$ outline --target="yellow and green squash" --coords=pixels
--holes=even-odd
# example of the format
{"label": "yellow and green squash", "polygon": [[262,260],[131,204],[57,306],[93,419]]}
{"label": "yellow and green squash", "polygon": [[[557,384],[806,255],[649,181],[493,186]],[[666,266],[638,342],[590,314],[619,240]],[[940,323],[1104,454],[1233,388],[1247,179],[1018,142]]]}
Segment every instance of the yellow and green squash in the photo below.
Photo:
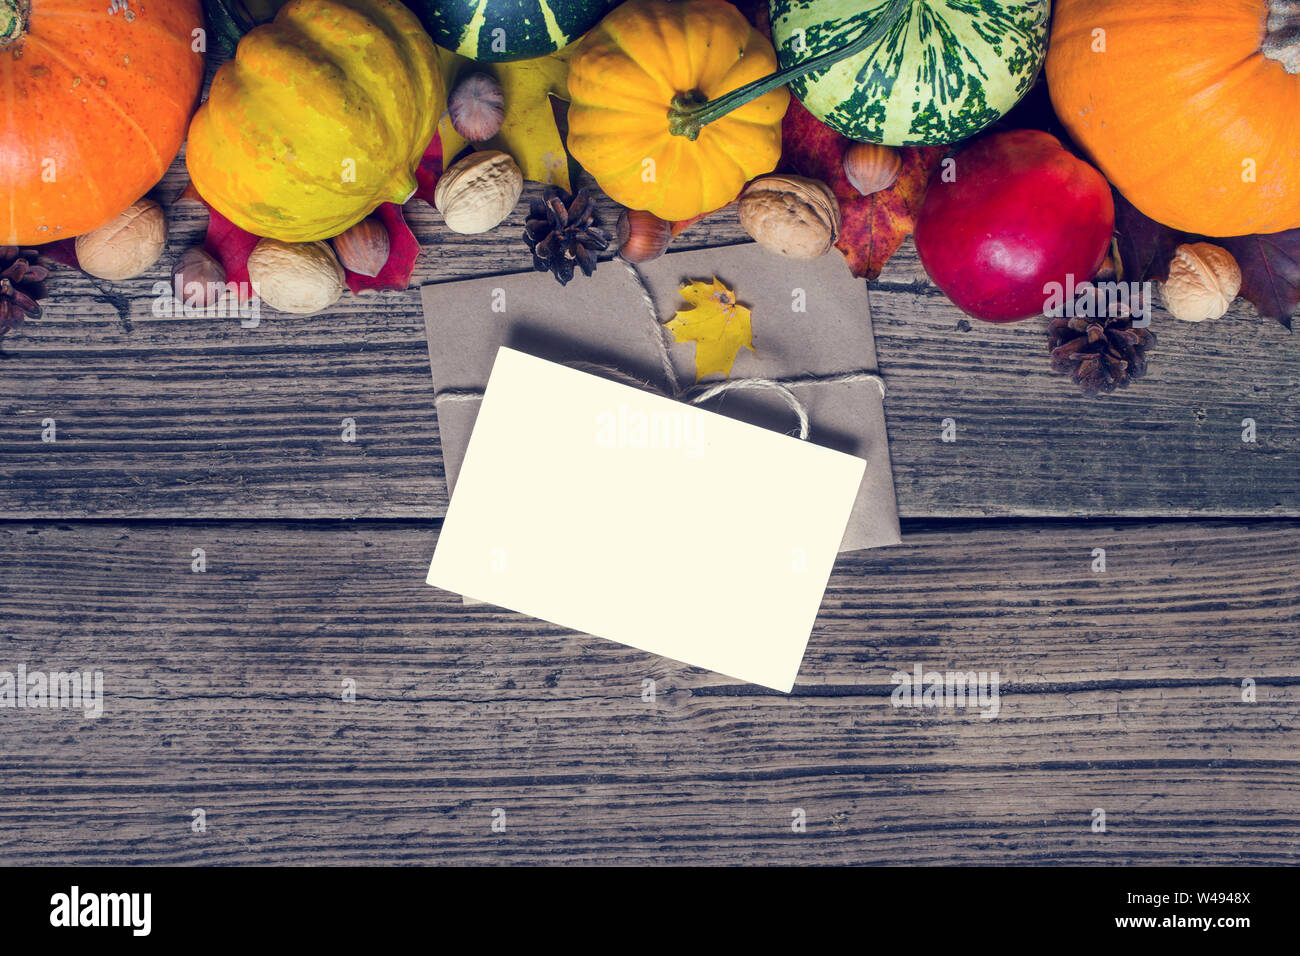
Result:
{"label": "yellow and green squash", "polygon": [[337,236],[385,202],[404,203],[416,190],[415,170],[433,135],[446,99],[435,47],[412,12],[393,0],[289,0],[271,22],[255,28],[240,41],[236,57],[217,70],[208,100],[195,115],[189,130],[187,163],[195,189],[220,213],[246,231],[284,241],[314,241]]}

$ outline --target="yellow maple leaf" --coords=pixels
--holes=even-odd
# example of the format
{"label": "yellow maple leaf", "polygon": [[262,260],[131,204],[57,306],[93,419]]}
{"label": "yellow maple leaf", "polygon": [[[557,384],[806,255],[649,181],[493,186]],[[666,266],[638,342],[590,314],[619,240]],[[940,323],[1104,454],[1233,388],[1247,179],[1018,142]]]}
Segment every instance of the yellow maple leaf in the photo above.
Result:
{"label": "yellow maple leaf", "polygon": [[[475,145],[475,149],[493,149],[508,153],[520,167],[525,179],[558,186],[567,192],[571,190],[568,157],[556,123],[551,98],[568,101],[567,80],[572,46],[552,54],[530,59],[501,63],[478,63],[439,47],[438,54],[447,90],[453,89],[457,78],[466,72],[477,71],[488,73],[496,78],[504,95],[506,113],[501,131],[490,140]],[[453,129],[448,112],[444,112],[438,126],[444,160],[448,165],[469,143]]]}
{"label": "yellow maple leaf", "polygon": [[681,296],[692,308],[678,311],[666,325],[677,343],[694,342],[696,346],[696,382],[715,372],[727,377],[741,347],[753,351],[751,310],[740,305],[734,292],[714,277],[712,282],[698,281],[685,284],[680,289]]}

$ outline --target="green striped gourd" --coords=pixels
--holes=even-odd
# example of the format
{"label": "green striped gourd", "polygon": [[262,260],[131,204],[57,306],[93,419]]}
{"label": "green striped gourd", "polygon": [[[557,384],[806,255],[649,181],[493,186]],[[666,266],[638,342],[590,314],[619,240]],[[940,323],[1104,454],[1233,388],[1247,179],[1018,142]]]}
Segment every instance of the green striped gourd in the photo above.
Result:
{"label": "green striped gourd", "polygon": [[896,145],[953,143],[968,138],[1010,110],[1034,83],[1046,53],[1050,0],[1003,2],[996,0],[912,0],[898,11],[889,10],[890,0],[770,0],[773,39],[783,68],[844,47],[877,24],[883,15],[898,17],[885,33],[864,51],[824,69],[790,80],[790,90],[810,112],[839,132],[855,140]]}

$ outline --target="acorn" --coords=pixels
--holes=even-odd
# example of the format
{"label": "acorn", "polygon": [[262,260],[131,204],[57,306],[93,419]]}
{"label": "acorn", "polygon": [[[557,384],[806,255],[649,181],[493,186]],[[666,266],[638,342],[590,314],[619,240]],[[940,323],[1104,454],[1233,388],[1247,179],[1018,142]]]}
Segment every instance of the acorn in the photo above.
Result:
{"label": "acorn", "polygon": [[335,252],[344,268],[359,275],[370,277],[376,277],[387,263],[390,252],[390,240],[388,232],[381,220],[371,215],[332,240]]}
{"label": "acorn", "polygon": [[502,88],[495,78],[483,72],[472,72],[461,78],[448,99],[448,110],[451,123],[456,132],[469,141],[477,143],[490,139],[500,131],[505,117],[505,101]]}
{"label": "acorn", "polygon": [[625,210],[620,214],[616,229],[621,257],[629,262],[638,263],[654,260],[664,254],[672,238],[671,224],[647,211],[639,210]]}
{"label": "acorn", "polygon": [[846,150],[843,159],[843,167],[846,177],[858,192],[865,196],[889,188],[897,179],[903,161],[898,150],[888,146],[868,143],[855,143]]}

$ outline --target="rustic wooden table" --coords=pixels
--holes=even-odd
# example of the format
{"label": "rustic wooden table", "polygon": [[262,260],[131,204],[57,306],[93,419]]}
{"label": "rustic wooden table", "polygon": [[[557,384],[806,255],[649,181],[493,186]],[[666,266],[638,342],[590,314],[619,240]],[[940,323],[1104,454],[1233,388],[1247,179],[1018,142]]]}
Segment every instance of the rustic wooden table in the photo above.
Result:
{"label": "rustic wooden table", "polygon": [[[1017,863],[1293,863],[1300,859],[1300,630],[1300,340],[1241,304],[1219,323],[1183,324],[1158,311],[1151,376],[1118,395],[1089,399],[1048,370],[1044,323],[969,324],[926,279],[909,242],[870,290],[905,544],[843,557],[837,565],[793,695],[776,694],[490,607],[468,607],[422,583],[447,503],[418,289],[349,300],[310,318],[268,313],[254,330],[233,319],[155,318],[151,286],[204,231],[207,218],[189,204],[172,208],[171,252],[146,279],[109,285],[60,268],[46,316],[4,340],[0,381],[0,670],[103,670],[105,709],[98,721],[57,710],[0,710],[0,863]],[[528,268],[521,214],[485,237],[452,235],[425,205],[408,208],[424,248],[414,285]],[[1001,673],[1001,715],[891,707],[891,673],[914,665]],[[733,216],[724,213],[686,232],[678,249],[744,241]],[[179,163],[156,193],[170,202],[185,183]],[[944,418],[956,421],[957,441],[939,440]],[[356,421],[356,441],[342,441],[343,418]]]}

